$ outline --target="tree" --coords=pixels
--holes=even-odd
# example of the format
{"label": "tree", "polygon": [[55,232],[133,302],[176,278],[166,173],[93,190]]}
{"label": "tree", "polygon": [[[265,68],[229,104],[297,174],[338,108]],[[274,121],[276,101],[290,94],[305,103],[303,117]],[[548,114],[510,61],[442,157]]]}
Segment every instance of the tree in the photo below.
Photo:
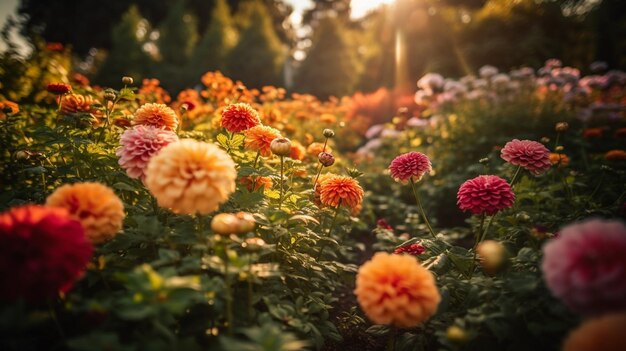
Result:
{"label": "tree", "polygon": [[353,93],[358,76],[357,62],[354,53],[347,40],[345,30],[336,18],[326,17],[319,22],[314,35],[313,44],[299,70],[297,77],[297,90],[315,95],[321,98],[326,98],[330,96],[343,96]]}
{"label": "tree", "polygon": [[97,82],[104,85],[113,86],[118,85],[122,76],[131,76],[137,79],[144,76],[150,63],[150,58],[143,49],[147,34],[149,31],[149,23],[141,17],[137,6],[133,5],[129,9],[122,17],[121,22],[112,29],[112,47],[96,78]]}
{"label": "tree", "polygon": [[210,22],[200,42],[196,48],[192,59],[190,68],[197,76],[205,72],[218,70],[225,71],[228,54],[235,44],[237,39],[237,34],[233,26],[233,22],[229,7],[225,0],[216,0],[215,6],[212,12]]}
{"label": "tree", "polygon": [[181,66],[187,63],[191,56],[198,38],[196,19],[186,11],[185,0],[177,0],[173,5],[168,14],[159,27],[159,34],[158,45],[163,63],[177,65]]}
{"label": "tree", "polygon": [[251,3],[249,25],[242,31],[238,44],[230,51],[228,62],[228,70],[230,75],[234,78],[243,81],[247,86],[254,87],[260,87],[264,85],[282,85],[282,70],[285,58],[285,51],[273,28],[267,9],[263,3],[255,1]]}

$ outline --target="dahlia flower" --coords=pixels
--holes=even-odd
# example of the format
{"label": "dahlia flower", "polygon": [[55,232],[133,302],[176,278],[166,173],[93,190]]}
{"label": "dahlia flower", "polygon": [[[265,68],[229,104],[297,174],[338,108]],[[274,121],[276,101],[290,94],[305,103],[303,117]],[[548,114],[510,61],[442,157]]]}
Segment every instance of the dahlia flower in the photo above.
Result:
{"label": "dahlia flower", "polygon": [[59,95],[63,95],[68,93],[72,90],[70,85],[62,83],[50,83],[49,85],[48,83],[46,90],[51,93],[54,94]]}
{"label": "dahlia flower", "polygon": [[303,145],[296,141],[292,141],[290,154],[290,158],[291,158],[295,160],[303,160],[306,155],[306,150]]}
{"label": "dahlia flower", "polygon": [[420,181],[424,175],[432,170],[431,162],[425,154],[418,152],[409,152],[396,157],[391,163],[389,167],[390,172],[395,181],[401,182],[405,184],[411,179],[415,182]]}
{"label": "dahlia flower", "polygon": [[281,136],[279,131],[269,126],[258,125],[248,129],[244,132],[245,136],[245,148],[260,152],[261,156],[268,157],[272,155],[270,146],[272,141],[277,138],[280,138]]}
{"label": "dahlia flower", "polygon": [[273,185],[273,181],[270,177],[260,176],[246,176],[239,178],[239,183],[245,186],[247,190],[251,192],[253,191],[257,191],[262,188],[263,190],[267,190],[271,189]]}
{"label": "dahlia flower", "polygon": [[330,175],[326,177],[320,177],[317,186],[319,188],[320,200],[321,204],[325,206],[336,207],[340,204],[350,208],[353,212],[359,208],[363,199],[364,191],[356,179],[346,176]]}
{"label": "dahlia flower", "polygon": [[425,321],[435,313],[441,298],[436,286],[434,277],[431,272],[421,266],[413,256],[407,255],[395,255],[378,251],[371,260],[362,265],[359,269],[356,280],[356,288],[354,292],[361,307],[370,320],[377,324],[388,324],[404,328],[413,327]]}
{"label": "dahlia flower", "polygon": [[549,157],[551,164],[560,167],[565,167],[569,165],[570,161],[569,157],[565,154],[555,153],[550,153]]}
{"label": "dahlia flower", "polygon": [[258,112],[246,103],[239,103],[235,104],[232,104],[228,106],[223,110],[221,118],[221,126],[232,133],[242,132],[258,125],[261,123]]}
{"label": "dahlia flower", "polygon": [[67,210],[73,218],[80,221],[84,228],[86,236],[93,244],[100,244],[110,240],[117,235],[122,228],[125,215],[123,205],[121,201],[109,187],[99,183],[87,182],[83,183],[67,184],[58,188],[46,198],[46,206],[51,207],[63,208]]}
{"label": "dahlia flower", "polygon": [[0,101],[0,118],[4,118],[8,114],[15,114],[19,112],[19,105],[16,103],[9,101]]}
{"label": "dahlia flower", "polygon": [[178,125],[178,118],[174,110],[164,104],[152,103],[146,103],[136,110],[133,121],[133,125],[148,125],[169,130],[176,130]]}
{"label": "dahlia flower", "polygon": [[469,211],[475,214],[483,214],[492,215],[501,210],[512,207],[515,197],[510,186],[504,179],[494,175],[482,175],[475,178],[468,180],[461,185],[457,194],[457,204],[462,211]]}
{"label": "dahlia flower", "polygon": [[92,105],[100,103],[92,97],[88,95],[74,94],[70,94],[63,98],[61,102],[60,112],[64,114],[81,113],[97,113],[97,111],[92,106]]}
{"label": "dahlia flower", "polygon": [[83,228],[79,222],[71,218],[66,209],[50,208],[33,205],[21,206],[0,214],[0,297],[9,300],[23,298],[34,302],[53,297],[60,291],[65,292],[69,291],[76,280],[80,278],[92,256],[93,249],[91,244],[85,236]]}
{"label": "dahlia flower", "polygon": [[582,325],[570,332],[563,345],[562,351],[623,351],[626,344],[626,314],[621,314],[616,313],[606,315],[586,321]]}
{"label": "dahlia flower", "polygon": [[219,205],[227,200],[229,196],[235,189],[235,181],[237,174],[234,162],[227,153],[215,145],[189,139],[185,139],[178,142],[172,143],[163,148],[159,153],[152,157],[145,172],[146,176],[145,183],[150,192],[154,195],[160,206],[168,208],[177,213],[192,214],[207,214],[218,209]]}
{"label": "dahlia flower", "polygon": [[539,174],[551,167],[550,156],[549,150],[542,144],[538,142],[527,140],[522,140],[514,139],[506,144],[501,151],[501,157],[510,164],[520,166],[530,171],[535,174]]}
{"label": "dahlia flower", "polygon": [[319,153],[324,152],[332,153],[332,149],[327,145],[324,151],[324,143],[314,142],[307,147],[307,153],[313,157],[316,158],[318,157]]}
{"label": "dahlia flower", "polygon": [[626,151],[617,149],[613,150],[609,150],[605,155],[605,159],[611,161],[615,161],[626,160]]}
{"label": "dahlia flower", "polygon": [[441,90],[444,86],[445,80],[443,76],[437,73],[427,73],[422,77],[418,80],[417,84],[418,88],[422,89],[430,93],[437,92]]}
{"label": "dahlia flower", "polygon": [[548,242],[543,248],[544,256],[542,264],[542,269],[547,285],[554,295],[561,300],[572,310],[585,315],[593,315],[611,311],[626,310],[626,242],[626,225],[622,222],[597,219],[591,219],[585,221],[568,225],[560,229],[558,237]]}
{"label": "dahlia flower", "polygon": [[120,146],[115,153],[120,158],[118,162],[121,167],[125,169],[129,177],[145,180],[145,170],[151,157],[164,147],[171,143],[178,141],[178,137],[174,132],[148,125],[137,125],[131,129],[127,129],[122,135],[120,139]]}

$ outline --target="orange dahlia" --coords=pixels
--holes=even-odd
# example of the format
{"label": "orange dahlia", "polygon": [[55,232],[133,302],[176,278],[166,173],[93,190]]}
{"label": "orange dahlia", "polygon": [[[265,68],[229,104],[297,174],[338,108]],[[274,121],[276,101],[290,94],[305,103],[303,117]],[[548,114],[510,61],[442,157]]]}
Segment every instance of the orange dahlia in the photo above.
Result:
{"label": "orange dahlia", "polygon": [[246,103],[235,103],[237,104],[232,104],[225,108],[222,113],[221,126],[230,132],[235,133],[244,131],[260,124],[260,120],[258,112]]}
{"label": "orange dahlia", "polygon": [[71,94],[64,97],[61,101],[61,105],[60,109],[61,113],[65,114],[80,113],[97,113],[98,111],[91,106],[95,104],[99,104],[100,103],[91,96],[78,94]]}
{"label": "orange dahlia", "polygon": [[163,128],[169,130],[176,130],[178,125],[178,118],[174,110],[163,104],[153,103],[147,103],[140,107],[135,113],[133,121],[133,125],[150,125],[159,128]]}
{"label": "orange dahlia", "polygon": [[353,211],[359,208],[363,199],[364,191],[356,179],[346,176],[331,175],[318,179],[318,184],[321,204],[325,206],[336,207],[340,205],[340,204],[350,208]]}
{"label": "orange dahlia", "polygon": [[296,141],[292,141],[291,146],[290,158],[294,159],[295,160],[303,160],[306,155],[306,150],[303,145]]}
{"label": "orange dahlia", "polygon": [[80,222],[84,228],[86,236],[95,244],[100,244],[110,240],[122,229],[123,221],[125,215],[123,205],[121,201],[110,188],[102,184],[93,182],[87,182],[83,183],[67,184],[56,189],[46,200],[46,206],[51,207],[67,209],[71,216]]}
{"label": "orange dahlia", "polygon": [[216,145],[188,139],[169,144],[152,157],[146,170],[146,179],[145,183],[150,192],[155,196],[160,206],[168,208],[177,213],[192,214],[207,214],[217,210],[220,204],[226,201],[235,188],[237,173],[234,162],[228,154]]}
{"label": "orange dahlia", "polygon": [[337,119],[335,115],[327,113],[323,113],[319,118],[320,122],[327,124],[331,124],[335,123]]}
{"label": "orange dahlia", "polygon": [[563,351],[617,351],[624,350],[624,345],[626,345],[626,333],[623,332],[626,330],[626,314],[613,313],[587,321],[569,334],[563,345]]}
{"label": "orange dahlia", "polygon": [[281,137],[280,132],[277,130],[271,127],[261,125],[257,125],[245,131],[245,147],[255,151],[259,151],[262,156],[267,157],[271,156],[272,153],[270,147],[272,140],[276,139]]}
{"label": "orange dahlia", "polygon": [[14,114],[19,112],[19,105],[16,103],[9,101],[4,101],[0,102],[0,118],[6,117],[7,114]]}
{"label": "orange dahlia", "polygon": [[271,177],[259,176],[244,176],[239,179],[239,183],[245,186],[247,190],[251,192],[256,191],[262,188],[265,190],[271,189],[273,183]]}
{"label": "orange dahlia", "polygon": [[313,157],[313,158],[317,158],[319,154],[320,153],[326,151],[324,152],[332,153],[332,149],[327,145],[324,151],[324,143],[314,142],[307,147],[307,153]]}
{"label": "orange dahlia", "polygon": [[378,324],[388,324],[404,328],[413,327],[431,317],[436,311],[441,298],[436,286],[434,277],[432,273],[420,265],[416,258],[410,255],[399,255],[377,252],[371,260],[362,265],[359,269],[356,280],[356,288],[354,292],[361,307],[370,320]]}
{"label": "orange dahlia", "polygon": [[567,155],[558,153],[550,153],[549,158],[551,163],[556,166],[565,167],[569,165],[570,161],[569,157]]}
{"label": "orange dahlia", "polygon": [[604,156],[606,160],[613,161],[626,160],[626,151],[617,149],[615,150],[611,150],[607,152],[606,152],[605,156]]}

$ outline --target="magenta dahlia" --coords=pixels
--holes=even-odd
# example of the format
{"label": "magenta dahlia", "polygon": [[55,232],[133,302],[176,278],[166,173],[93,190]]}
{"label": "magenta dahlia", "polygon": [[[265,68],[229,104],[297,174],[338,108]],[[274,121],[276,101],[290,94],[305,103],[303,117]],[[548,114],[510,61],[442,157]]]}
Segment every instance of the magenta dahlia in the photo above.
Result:
{"label": "magenta dahlia", "polygon": [[60,292],[67,292],[83,273],[92,256],[93,248],[79,221],[72,219],[66,209],[52,208],[33,205],[13,208],[6,212],[0,214],[0,298],[11,300],[22,298],[34,302],[53,297]]}
{"label": "magenta dahlia", "polygon": [[389,167],[390,172],[395,181],[406,183],[411,179],[415,182],[420,181],[425,173],[431,172],[432,166],[430,160],[425,154],[418,152],[410,152],[398,156],[392,161]]}
{"label": "magenta dahlia", "polygon": [[164,147],[173,142],[179,141],[177,135],[172,131],[159,128],[147,125],[137,125],[131,129],[127,129],[120,138],[120,146],[115,153],[120,158],[118,162],[120,166],[126,170],[129,177],[144,180],[145,176],[145,170],[151,157]]}
{"label": "magenta dahlia", "polygon": [[550,154],[549,150],[542,144],[538,142],[529,140],[522,140],[514,139],[506,144],[501,151],[501,157],[510,164],[520,166],[535,174],[539,174],[551,167]]}
{"label": "magenta dahlia", "polygon": [[482,214],[493,215],[499,211],[504,209],[509,208],[513,205],[515,196],[509,184],[503,179],[494,175],[482,175],[475,178],[468,180],[461,185],[457,194],[457,203],[460,209],[464,211],[469,211],[475,214]]}
{"label": "magenta dahlia", "polygon": [[548,242],[543,248],[544,256],[541,268],[547,285],[554,295],[565,303],[572,310],[584,315],[596,315],[606,312],[613,311],[626,310],[626,226],[622,221],[612,220],[590,219],[582,222],[570,224],[560,229],[558,237]]}

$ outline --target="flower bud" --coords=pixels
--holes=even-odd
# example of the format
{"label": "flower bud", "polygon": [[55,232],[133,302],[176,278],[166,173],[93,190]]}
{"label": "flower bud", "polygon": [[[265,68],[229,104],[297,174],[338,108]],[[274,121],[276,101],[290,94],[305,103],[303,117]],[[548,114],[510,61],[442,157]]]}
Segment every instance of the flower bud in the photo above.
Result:
{"label": "flower bud", "polygon": [[397,115],[401,117],[409,117],[409,109],[406,107],[400,107],[397,111]]}
{"label": "flower bud", "polygon": [[331,129],[327,129],[329,128],[325,129],[324,128],[323,133],[324,137],[329,138],[333,138],[335,135],[334,131]]}
{"label": "flower bud", "polygon": [[562,146],[557,146],[555,149],[556,152],[559,153],[563,151],[564,151],[564,147]]}
{"label": "flower bud", "polygon": [[485,164],[489,163],[490,159],[486,157],[487,158],[482,158],[478,161],[480,162],[478,163]]}
{"label": "flower bud", "polygon": [[112,101],[116,99],[116,92],[111,89],[106,89],[104,93],[104,99],[108,101]]}
{"label": "flower bud", "polygon": [[446,335],[447,339],[453,342],[458,343],[463,343],[467,341],[468,337],[467,332],[463,329],[455,325],[448,327],[446,331]]}
{"label": "flower bud", "polygon": [[546,137],[543,137],[539,140],[543,143],[546,144],[550,142],[550,138]]}
{"label": "flower bud", "polygon": [[564,132],[568,130],[569,128],[569,124],[566,122],[560,122],[558,123],[557,123],[555,128],[557,132]]}
{"label": "flower bud", "polygon": [[318,154],[318,159],[321,164],[325,167],[328,167],[334,164],[335,160],[334,156],[331,154],[326,152],[322,152]]}
{"label": "flower bud", "polygon": [[31,154],[29,151],[22,150],[15,152],[15,158],[18,160],[26,160],[30,158]]}
{"label": "flower bud", "polygon": [[257,237],[254,237],[245,239],[242,245],[244,247],[251,251],[256,251],[260,250],[266,245],[265,241],[261,238]]}
{"label": "flower bud", "polygon": [[281,156],[289,156],[291,152],[291,142],[289,139],[285,138],[277,138],[271,141],[270,147],[271,151],[276,155]]}
{"label": "flower bud", "polygon": [[532,218],[525,212],[520,212],[515,215],[516,219],[520,220],[525,222],[530,220]]}
{"label": "flower bud", "polygon": [[122,82],[127,85],[129,85],[133,84],[134,81],[132,77],[131,77],[126,76],[122,77]]}
{"label": "flower bud", "polygon": [[247,233],[253,231],[256,225],[256,223],[255,219],[252,214],[245,212],[239,212],[235,214],[235,216],[239,222],[239,227],[237,233],[242,234]]}
{"label": "flower bud", "polygon": [[211,229],[217,234],[224,235],[228,235],[238,233],[240,226],[240,222],[238,218],[234,215],[230,213],[220,213],[213,217],[211,224]]}
{"label": "flower bud", "polygon": [[480,263],[485,273],[491,275],[495,274],[505,261],[505,248],[500,242],[492,240],[487,240],[480,243],[476,249],[476,253],[479,255]]}
{"label": "flower bud", "polygon": [[193,102],[189,101],[184,101],[181,105],[181,110],[186,111],[191,111],[195,109],[195,105]]}

